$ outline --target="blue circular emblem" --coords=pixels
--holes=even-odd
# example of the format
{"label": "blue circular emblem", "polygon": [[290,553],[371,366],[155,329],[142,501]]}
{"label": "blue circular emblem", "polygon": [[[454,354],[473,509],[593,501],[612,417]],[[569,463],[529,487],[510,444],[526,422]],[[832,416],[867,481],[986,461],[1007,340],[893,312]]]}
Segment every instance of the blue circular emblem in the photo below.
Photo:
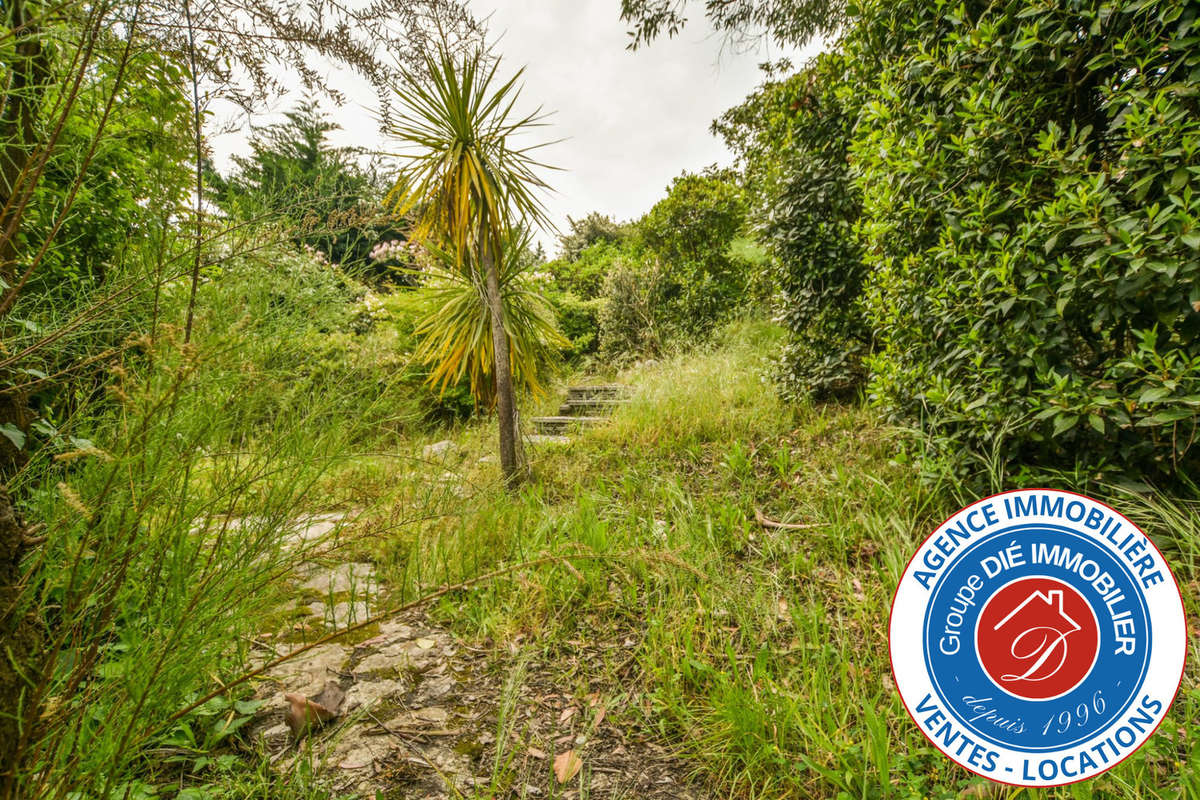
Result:
{"label": "blue circular emblem", "polygon": [[913,719],[935,746],[965,768],[1000,782],[1032,786],[1060,785],[1092,777],[1115,765],[1149,738],[1166,713],[1181,681],[1186,642],[1182,603],[1175,580],[1157,548],[1131,521],[1104,505],[1084,496],[1050,490],[1022,490],[987,498],[964,509],[938,528],[919,548],[898,584],[890,625],[891,654],[897,687]]}

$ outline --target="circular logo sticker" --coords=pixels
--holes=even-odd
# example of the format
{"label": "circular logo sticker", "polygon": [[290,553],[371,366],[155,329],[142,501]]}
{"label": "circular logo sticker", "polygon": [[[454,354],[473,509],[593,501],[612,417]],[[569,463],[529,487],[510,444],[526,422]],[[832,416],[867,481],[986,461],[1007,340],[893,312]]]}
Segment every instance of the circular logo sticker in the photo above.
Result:
{"label": "circular logo sticker", "polygon": [[1037,489],[1008,492],[986,498],[958,512],[926,538],[906,567],[895,594],[889,625],[890,651],[896,686],[914,722],[940,751],[970,771],[999,782],[1027,786],[1055,786],[1091,778],[1116,765],[1144,743],[1161,723],[1181,683],[1186,649],[1185,619],[1179,587],[1159,550],[1132,521],[1098,501],[1069,492]]}

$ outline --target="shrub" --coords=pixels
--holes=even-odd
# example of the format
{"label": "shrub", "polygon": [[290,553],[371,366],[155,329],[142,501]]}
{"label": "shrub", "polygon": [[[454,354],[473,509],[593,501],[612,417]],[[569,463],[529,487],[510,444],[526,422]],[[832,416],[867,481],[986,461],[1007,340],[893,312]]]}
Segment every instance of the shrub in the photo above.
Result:
{"label": "shrub", "polygon": [[655,292],[654,309],[662,335],[696,337],[705,336],[743,305],[750,272],[748,262],[730,255],[730,246],[745,224],[746,206],[741,190],[725,175],[714,173],[699,175],[686,173],[674,180],[665,198],[657,203],[637,224],[638,243],[643,264],[650,265],[643,268]]}
{"label": "shrub", "polygon": [[1193,189],[1200,142],[1200,49],[1196,47],[1196,3],[1010,1],[982,6],[913,2],[868,4],[849,45],[860,79],[871,88],[853,147],[863,199],[863,259],[871,271],[867,306],[882,347],[870,361],[873,396],[899,419],[920,420],[951,452],[992,450],[1000,459],[1059,466],[1108,464],[1152,473],[1194,462],[1200,389],[1200,194]]}
{"label": "shrub", "polygon": [[711,171],[703,175],[685,174],[674,180],[666,196],[633,226],[633,235],[622,241],[602,241],[584,249],[573,263],[562,259],[548,265],[560,287],[576,293],[585,300],[599,299],[588,311],[599,316],[599,352],[607,358],[659,351],[667,342],[701,339],[748,304],[748,290],[760,288],[753,261],[744,254],[759,255],[741,239],[741,248],[733,247],[745,225],[746,207],[742,191],[726,174]]}
{"label": "shrub", "polygon": [[569,233],[559,237],[561,258],[568,263],[576,261],[584,251],[596,245],[605,243],[614,244],[625,240],[629,234],[628,225],[615,222],[608,216],[593,211],[585,217],[577,220],[568,216]]}
{"label": "shrub", "polygon": [[820,55],[805,69],[784,80],[768,80],[762,88],[715,123],[714,128],[739,155],[753,202],[751,215],[758,237],[767,246],[775,267],[779,318],[790,334],[780,360],[779,378],[788,395],[821,397],[855,391],[865,380],[864,354],[871,352],[872,336],[860,299],[865,272],[853,227],[860,213],[860,197],[848,170],[847,155],[858,112],[855,92],[849,84],[845,57],[832,53]]}
{"label": "shrub", "polygon": [[660,290],[661,276],[655,266],[634,266],[629,263],[618,263],[605,279],[603,290],[604,303],[599,313],[600,353],[607,358],[618,359],[629,354],[656,353],[660,351],[663,341],[656,314],[657,307],[656,298]]}
{"label": "shrub", "polygon": [[[426,384],[429,373],[413,356],[417,346],[414,330],[421,312],[417,298],[408,291],[380,297],[324,260],[322,253],[295,252],[283,246],[229,260],[201,286],[197,325],[202,347],[210,336],[219,338],[225,348],[237,347],[238,360],[218,359],[208,366],[205,379],[213,382],[214,403],[223,391],[237,394],[228,400],[231,429],[240,435],[252,435],[292,416],[315,396],[321,396],[332,426],[351,418],[365,431],[374,428],[382,442],[428,420],[439,421],[464,418],[473,410],[467,380],[452,383],[444,393]],[[167,301],[181,306],[187,299],[187,283],[175,284]]]}
{"label": "shrub", "polygon": [[[187,198],[192,176],[188,169],[191,109],[180,86],[183,70],[177,59],[150,51],[123,70],[102,59],[90,71],[81,92],[100,97],[113,93],[114,107],[106,113],[104,104],[81,104],[65,118],[60,138],[51,151],[23,219],[18,248],[24,269],[44,243],[48,250],[42,264],[34,271],[23,292],[26,304],[59,306],[76,301],[80,295],[101,287],[108,290],[138,266],[140,244],[164,236],[165,220],[177,218]],[[64,213],[65,199],[75,187],[69,213]]]}
{"label": "shrub", "polygon": [[546,294],[555,311],[560,332],[569,340],[569,344],[563,350],[563,357],[569,360],[575,360],[594,353],[598,350],[600,342],[600,321],[606,302],[603,298],[583,299],[571,292],[554,291]]}
{"label": "shrub", "polygon": [[584,299],[597,298],[601,293],[605,277],[614,267],[617,262],[631,257],[631,250],[628,245],[609,241],[602,241],[587,247],[580,252],[574,260],[562,259],[550,262],[546,265],[559,287],[575,294]]}

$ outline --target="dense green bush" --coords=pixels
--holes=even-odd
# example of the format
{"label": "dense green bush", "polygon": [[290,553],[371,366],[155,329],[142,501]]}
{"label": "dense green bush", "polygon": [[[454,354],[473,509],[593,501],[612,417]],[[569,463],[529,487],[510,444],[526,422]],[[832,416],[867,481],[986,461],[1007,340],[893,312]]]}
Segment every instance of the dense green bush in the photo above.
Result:
{"label": "dense green bush", "polygon": [[603,288],[603,305],[600,310],[599,322],[600,334],[600,352],[606,359],[616,360],[636,354],[654,354],[659,352],[664,342],[658,313],[661,309],[658,299],[661,283],[661,276],[656,264],[636,265],[629,263],[619,263],[606,276]]}
{"label": "dense green bush", "polygon": [[598,350],[600,342],[600,320],[606,301],[602,298],[584,299],[569,291],[548,290],[546,295],[554,308],[560,332],[571,342],[562,355],[568,360],[575,360],[594,353]]}
{"label": "dense green bush", "polygon": [[616,263],[633,257],[631,248],[628,244],[605,240],[591,245],[578,252],[574,259],[563,258],[547,263],[546,268],[553,276],[556,285],[561,289],[572,292],[585,300],[600,297],[605,277],[614,267]]}
{"label": "dense green bush", "polygon": [[252,138],[250,155],[233,157],[234,167],[226,177],[214,172],[207,174],[215,199],[227,215],[261,224],[268,221],[278,223],[289,230],[295,243],[321,252],[329,261],[376,281],[406,282],[403,269],[412,265],[406,249],[387,247],[405,240],[406,224],[383,211],[381,181],[373,168],[362,165],[366,154],[359,149],[331,146],[326,137],[339,128],[309,99],[284,114],[284,121],[265,127]]}
{"label": "dense green bush", "polygon": [[1200,200],[1195,191],[1200,134],[1200,53],[1195,2],[1009,1],[994,5],[871,0],[855,7],[837,55],[821,56],[793,78],[773,80],[714,126],[740,155],[758,234],[778,261],[784,320],[793,334],[785,354],[787,387],[817,393],[853,386],[869,372],[871,397],[897,421],[919,427],[935,451],[958,463],[983,457],[995,464],[1165,474],[1194,459],[1200,391]]}
{"label": "dense green bush", "polygon": [[863,257],[872,274],[868,288],[870,315],[883,346],[871,362],[875,398],[902,420],[922,419],[949,451],[975,450],[1024,464],[1119,466],[1154,472],[1195,458],[1200,385],[1200,194],[1195,191],[1200,140],[1200,51],[1195,2],[1006,2],[988,5],[913,2],[872,2],[849,41],[861,85],[871,87],[853,147],[863,199]]}
{"label": "dense green bush", "polygon": [[[206,366],[203,378],[212,382],[212,393],[232,392],[238,399],[230,402],[230,430],[243,437],[298,414],[315,395],[324,397],[325,424],[338,425],[347,417],[366,424],[369,413],[374,424],[360,426],[385,440],[430,420],[449,420],[467,416],[474,410],[466,380],[451,385],[444,394],[426,384],[428,370],[416,362],[414,328],[421,313],[409,292],[380,296],[319,256],[278,247],[230,260],[201,285],[197,323],[202,348],[210,335],[220,337],[223,348],[238,347],[239,361],[219,359]],[[183,282],[173,285],[167,299],[171,306],[186,304],[187,286]]]}
{"label": "dense green bush", "polygon": [[[128,271],[126,264],[139,258],[136,243],[163,236],[169,222],[179,214],[193,178],[187,168],[191,113],[184,93],[178,87],[184,71],[173,58],[150,54],[129,64],[121,74],[111,63],[99,62],[82,91],[99,95],[115,91],[114,109],[85,104],[65,120],[61,136],[36,187],[18,239],[26,262],[48,241],[45,262],[30,276],[25,304],[62,305]],[[69,211],[64,214],[65,199],[75,182],[80,182]]]}
{"label": "dense green bush", "polygon": [[857,94],[847,80],[846,58],[837,54],[821,54],[803,70],[785,79],[770,79],[743,104],[728,111],[713,127],[739,155],[752,205],[752,220],[757,236],[770,249],[778,291],[778,317],[790,333],[780,361],[780,382],[790,395],[820,397],[845,393],[861,386],[866,376],[862,356],[870,351],[873,338],[860,299],[865,272],[853,228],[860,211],[860,196],[850,177],[847,155],[858,112]]}
{"label": "dense green bush", "polygon": [[559,237],[560,254],[563,261],[572,263],[579,259],[585,250],[599,244],[612,244],[619,243],[627,239],[630,233],[630,225],[616,222],[606,215],[594,211],[580,219],[567,218],[569,231]]}
{"label": "dense green bush", "polygon": [[[555,310],[560,330],[571,342],[562,355],[569,361],[576,361],[602,351],[607,359],[629,352],[641,352],[637,337],[615,332],[613,328],[615,318],[605,311],[613,302],[613,291],[623,295],[623,289],[613,289],[627,276],[642,272],[640,257],[632,241],[622,233],[621,237],[600,235],[597,240],[574,253],[574,258],[563,257],[547,263],[544,268],[553,283],[547,289],[547,295]],[[609,219],[593,213],[583,221],[571,221],[577,238],[609,228],[597,224],[585,225],[586,221],[603,222]],[[568,237],[563,237],[566,250]],[[617,283],[611,283],[615,274]]]}
{"label": "dense green bush", "polygon": [[673,181],[665,198],[657,203],[636,225],[639,254],[653,297],[654,313],[663,336],[695,338],[706,335],[744,305],[751,268],[744,260],[731,255],[730,246],[746,224],[746,204],[742,191],[725,174],[684,174]]}
{"label": "dense green bush", "polygon": [[65,117],[13,237],[15,263],[0,270],[0,287],[5,295],[15,283],[16,300],[0,324],[6,354],[21,354],[0,377],[0,407],[9,408],[7,398],[17,398],[23,420],[1,427],[9,432],[0,449],[13,437],[28,456],[42,446],[66,441],[59,433],[87,407],[104,401],[108,360],[148,328],[155,313],[155,282],[178,272],[182,259],[176,259],[177,220],[185,204],[192,177],[187,168],[190,133],[190,109],[179,83],[185,73],[175,57],[149,51],[121,67],[100,58],[81,76],[80,94],[87,97],[113,97],[112,108],[99,101],[81,102]]}
{"label": "dense green bush", "polygon": [[711,171],[701,174],[684,174],[674,180],[665,196],[644,217],[630,225],[618,225],[602,215],[592,214],[583,220],[571,220],[572,234],[562,237],[564,256],[544,266],[554,280],[553,298],[561,325],[572,341],[567,358],[599,352],[606,360],[659,351],[665,343],[699,340],[763,294],[761,249],[740,238],[746,223],[746,200],[730,174]]}

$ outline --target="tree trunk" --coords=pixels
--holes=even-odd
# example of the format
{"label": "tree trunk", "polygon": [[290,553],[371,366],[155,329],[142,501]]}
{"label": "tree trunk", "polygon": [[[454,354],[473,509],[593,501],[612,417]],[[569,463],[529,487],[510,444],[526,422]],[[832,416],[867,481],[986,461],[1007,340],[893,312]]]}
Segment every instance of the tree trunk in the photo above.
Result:
{"label": "tree trunk", "polygon": [[[27,706],[28,675],[34,673],[42,638],[40,627],[19,601],[23,590],[21,564],[28,546],[25,528],[8,493],[7,484],[24,463],[26,454],[9,436],[0,436],[0,645],[0,759],[0,797],[14,796],[22,738],[31,734],[20,722],[37,719],[36,710]],[[13,32],[14,43],[0,116],[0,276],[12,283],[17,262],[17,241],[25,203],[32,188],[30,160],[35,151],[36,122],[49,72],[49,55],[41,43],[41,34],[28,1],[16,0],[7,6],[7,22]],[[26,436],[33,418],[24,392],[10,388],[0,395],[0,425]]]}
{"label": "tree trunk", "polygon": [[518,414],[513,387],[509,343],[504,326],[504,316],[497,260],[492,248],[485,241],[481,255],[481,265],[485,274],[487,302],[490,314],[494,361],[497,415],[499,422],[500,460],[506,486],[511,489],[520,485],[525,477],[525,466],[520,436]]}
{"label": "tree trunk", "polygon": [[21,590],[21,573],[20,564],[26,549],[25,531],[6,490],[0,487],[0,640],[3,644],[3,651],[0,655],[0,707],[5,710],[0,716],[0,797],[12,797],[17,776],[19,749],[22,743],[21,721],[35,718],[22,700],[28,687],[27,669],[35,662],[41,640],[40,630],[35,620],[21,608],[19,601]]}
{"label": "tree trunk", "polygon": [[15,0],[10,7],[8,22],[11,27],[15,44],[11,61],[8,65],[10,74],[0,111],[0,274],[9,284],[13,283],[17,251],[17,240],[23,208],[23,198],[30,193],[32,176],[25,172],[34,147],[36,121],[49,71],[49,58],[41,42],[41,33],[26,0]]}

